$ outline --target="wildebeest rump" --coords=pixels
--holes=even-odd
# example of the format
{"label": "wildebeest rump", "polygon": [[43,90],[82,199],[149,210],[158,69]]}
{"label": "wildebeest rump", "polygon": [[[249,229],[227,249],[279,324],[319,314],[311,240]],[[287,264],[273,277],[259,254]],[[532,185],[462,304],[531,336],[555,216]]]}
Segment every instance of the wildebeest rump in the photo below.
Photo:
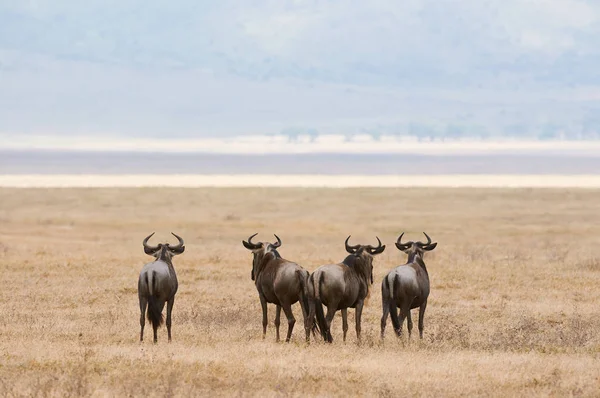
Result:
{"label": "wildebeest rump", "polygon": [[279,330],[281,309],[283,309],[288,321],[288,327],[286,342],[289,342],[295,324],[295,320],[292,310],[292,305],[299,301],[302,309],[307,341],[310,337],[310,328],[307,320],[308,312],[307,282],[309,273],[299,265],[293,262],[283,259],[277,250],[281,245],[281,239],[276,235],[277,243],[261,242],[253,243],[252,238],[258,234],[254,234],[246,241],[242,241],[244,247],[253,252],[253,264],[250,278],[255,282],[262,308],[263,316],[263,338],[265,338],[268,321],[267,314],[267,303],[271,303],[276,305],[275,325],[276,329],[276,341],[280,340]]}
{"label": "wildebeest rump", "polygon": [[[349,246],[348,242],[350,235],[345,242],[345,248],[350,255],[345,258],[343,262],[336,264],[324,265],[318,268],[310,275],[308,284],[310,297],[309,308],[309,322],[313,321],[315,314],[323,339],[329,342],[333,341],[330,331],[330,326],[336,311],[341,309],[343,325],[343,338],[345,342],[348,328],[347,315],[347,308],[355,308],[356,333],[359,340],[361,332],[361,318],[364,301],[369,292],[369,287],[373,282],[373,256],[381,253],[386,249],[377,236],[378,246],[364,245]],[[323,304],[327,307],[327,316],[324,315]]]}
{"label": "wildebeest rump", "polygon": [[[408,255],[407,263],[391,270],[382,281],[382,300],[383,314],[381,320],[381,336],[383,340],[388,314],[391,314],[392,324],[397,335],[400,336],[403,322],[406,317],[409,339],[412,332],[412,322],[410,310],[419,307],[419,334],[421,339],[423,338],[424,316],[430,291],[430,284],[428,272],[423,258],[424,252],[432,250],[436,247],[438,243],[433,243],[428,235],[424,233],[427,239],[427,243],[409,241],[405,243],[401,243],[403,232],[396,241],[396,247]],[[400,319],[398,319],[397,308],[400,308]]]}
{"label": "wildebeest rump", "polygon": [[146,264],[141,270],[138,281],[138,295],[141,314],[140,319],[140,341],[143,341],[143,335],[145,323],[144,315],[147,307],[147,316],[153,327],[154,342],[157,343],[157,330],[163,321],[162,311],[166,301],[167,305],[167,315],[166,324],[168,332],[168,341],[171,342],[171,317],[174,300],[178,287],[178,280],[171,260],[173,256],[183,253],[185,249],[184,242],[182,238],[172,233],[179,241],[178,245],[172,246],[160,243],[156,246],[151,246],[147,245],[148,240],[155,234],[153,233],[144,239],[143,244],[145,253],[155,257],[156,261]]}

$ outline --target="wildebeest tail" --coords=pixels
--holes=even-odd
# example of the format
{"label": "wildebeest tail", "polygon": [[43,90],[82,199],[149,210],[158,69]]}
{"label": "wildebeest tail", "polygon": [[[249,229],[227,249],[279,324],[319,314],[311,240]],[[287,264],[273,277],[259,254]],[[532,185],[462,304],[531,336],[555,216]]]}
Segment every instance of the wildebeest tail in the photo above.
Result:
{"label": "wildebeest tail", "polygon": [[320,290],[324,275],[320,272],[318,281],[316,284],[314,280],[314,273],[310,277],[312,281],[315,288],[315,311],[318,325],[322,336],[326,342],[332,342],[333,340],[329,329],[327,325],[323,308],[320,298]]}
{"label": "wildebeest tail", "polygon": [[304,272],[301,270],[297,270],[296,273],[301,289],[300,295],[301,295],[302,304],[304,307],[306,312],[309,308],[308,295],[308,285],[307,287],[308,272]]}
{"label": "wildebeest tail", "polygon": [[389,281],[390,298],[388,302],[390,313],[392,323],[395,331],[398,331],[401,327],[397,309],[396,303],[394,299],[394,293],[399,286],[400,282],[399,274],[395,274],[393,280]]}
{"label": "wildebeest tail", "polygon": [[154,271],[153,271],[146,274],[146,281],[148,288],[149,295],[148,296],[148,301],[147,318],[153,326],[153,327],[157,327],[161,326],[164,320],[162,313],[162,309],[163,309],[154,293],[156,290],[155,282],[156,280]]}
{"label": "wildebeest tail", "polygon": [[399,276],[396,273],[393,279],[388,276],[386,279],[388,283],[389,298],[393,301],[394,297],[394,289],[396,278]]}
{"label": "wildebeest tail", "polygon": [[[301,288],[301,295],[300,299],[302,300],[302,306],[304,307],[304,311],[307,317],[309,316],[309,312],[310,308],[309,303],[309,290],[308,292],[309,275],[308,271],[302,270],[297,270],[296,272]],[[313,334],[321,334],[320,329],[317,323],[313,318],[312,322],[312,330]]]}

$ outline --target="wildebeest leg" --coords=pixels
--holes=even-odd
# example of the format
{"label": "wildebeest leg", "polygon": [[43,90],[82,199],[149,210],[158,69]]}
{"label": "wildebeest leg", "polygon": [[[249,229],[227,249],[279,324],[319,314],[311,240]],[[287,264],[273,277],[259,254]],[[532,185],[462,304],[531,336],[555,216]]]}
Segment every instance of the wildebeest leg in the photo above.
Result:
{"label": "wildebeest leg", "polygon": [[402,326],[399,319],[398,314],[398,306],[396,301],[392,300],[391,299],[388,303],[388,308],[390,313],[393,329],[397,336],[399,337],[401,332]]}
{"label": "wildebeest leg", "polygon": [[169,300],[167,302],[167,310],[166,325],[168,333],[168,341],[171,342],[171,321],[172,311],[174,303],[174,296]]}
{"label": "wildebeest leg", "polygon": [[[401,308],[400,306],[400,311],[399,328],[397,332],[397,334],[400,338],[401,334],[402,328],[404,321],[407,316],[407,314],[410,315],[410,304],[406,305],[403,301]],[[404,300],[407,301],[409,300]]]}
{"label": "wildebeest leg", "polygon": [[267,314],[267,302],[265,297],[261,294],[259,296],[261,304],[263,315],[262,326],[263,324],[263,340],[266,336],[267,324],[268,323]]}
{"label": "wildebeest leg", "polygon": [[143,335],[145,324],[145,315],[147,307],[148,301],[146,297],[144,297],[140,296],[139,298],[141,315],[140,316],[140,324],[141,328],[140,333],[140,342],[144,341],[143,340]]}
{"label": "wildebeest leg", "polygon": [[286,342],[289,342],[291,337],[294,326],[296,321],[293,314],[292,309],[290,304],[286,303],[282,305],[283,309],[288,321],[288,329],[287,333]]}
{"label": "wildebeest leg", "polygon": [[341,310],[343,325],[343,340],[345,343],[346,339],[346,336],[348,329],[347,313],[347,309],[346,308]]}
{"label": "wildebeest leg", "polygon": [[276,330],[276,342],[279,342],[280,338],[279,327],[280,329],[280,321],[281,307],[280,305],[276,305],[276,314],[274,323]]}
{"label": "wildebeest leg", "polygon": [[330,341],[328,342],[332,342],[331,333],[331,325],[334,317],[337,310],[337,304],[339,303],[335,302],[337,303],[330,303],[327,307],[326,321],[328,332],[329,330],[329,337]]}
{"label": "wildebeest leg", "polygon": [[410,307],[407,311],[407,316],[406,314],[407,319],[407,323],[408,335],[409,340],[410,340],[412,332],[413,325],[412,320],[410,309]]}
{"label": "wildebeest leg", "polygon": [[359,300],[356,304],[355,311],[356,331],[358,341],[360,342],[361,338],[361,321],[362,313],[364,302],[364,300]]}
{"label": "wildebeest leg", "polygon": [[423,337],[424,325],[424,315],[427,305],[427,301],[425,300],[421,305],[419,311],[419,319],[418,324],[420,339],[424,338]]}
{"label": "wildebeest leg", "polygon": [[382,338],[383,340],[385,331],[387,320],[390,310],[389,311],[390,306],[386,298],[382,298],[382,304],[383,312],[381,320],[381,340]]}
{"label": "wildebeest leg", "polygon": [[[305,326],[306,332],[306,341],[309,342],[310,340],[310,333],[309,331],[313,329],[314,321],[315,323],[316,309],[314,299],[310,298],[308,302],[309,303],[308,314],[307,319],[305,319],[305,324],[308,326]],[[316,340],[316,335],[315,338]]]}
{"label": "wildebeest leg", "polygon": [[389,309],[395,333],[399,337],[401,336],[402,328],[402,321],[399,319],[398,314],[398,308],[395,302],[393,305],[389,305]]}

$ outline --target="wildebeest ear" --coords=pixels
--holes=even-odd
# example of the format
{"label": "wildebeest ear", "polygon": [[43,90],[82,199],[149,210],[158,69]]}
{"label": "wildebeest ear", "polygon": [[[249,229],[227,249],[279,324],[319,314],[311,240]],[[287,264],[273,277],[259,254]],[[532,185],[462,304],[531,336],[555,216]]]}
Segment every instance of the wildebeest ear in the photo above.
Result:
{"label": "wildebeest ear", "polygon": [[436,245],[437,247],[437,242],[433,243],[425,247],[423,247],[423,250],[429,251],[435,249]]}
{"label": "wildebeest ear", "polygon": [[244,240],[242,240],[243,246],[249,250],[253,250],[252,246],[246,241]]}
{"label": "wildebeest ear", "polygon": [[156,247],[152,247],[146,246],[144,248],[144,252],[149,255],[153,255],[162,248],[162,244],[159,243]]}
{"label": "wildebeest ear", "polygon": [[403,252],[408,249],[412,246],[412,242],[402,244],[397,242],[395,244],[398,250],[402,251]]}
{"label": "wildebeest ear", "polygon": [[185,250],[185,246],[182,246],[178,248],[169,248],[172,253],[176,254],[180,254],[184,252]]}
{"label": "wildebeest ear", "polygon": [[371,250],[370,249],[370,254],[375,255],[382,253],[385,250],[386,246],[387,245],[383,245],[379,248],[375,248]]}

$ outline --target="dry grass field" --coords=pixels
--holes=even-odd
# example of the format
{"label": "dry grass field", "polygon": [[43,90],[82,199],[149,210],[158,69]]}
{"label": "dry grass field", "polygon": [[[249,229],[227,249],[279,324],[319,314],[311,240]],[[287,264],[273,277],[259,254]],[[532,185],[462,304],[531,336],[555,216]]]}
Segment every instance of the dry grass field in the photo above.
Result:
{"label": "dry grass field", "polygon": [[[600,396],[600,190],[465,189],[4,189],[0,190],[0,396],[561,396]],[[262,340],[261,311],[256,290],[250,278],[252,256],[240,242],[254,232],[271,241],[275,232],[284,240],[279,253],[312,271],[318,266],[344,259],[344,238],[352,233],[352,242],[376,243],[377,234],[388,248],[374,260],[375,283],[363,314],[363,342],[357,345],[353,324],[354,310],[350,310],[349,341],[342,343],[340,314],[333,321],[334,344],[304,342],[300,308],[295,305],[296,325],[291,343],[274,343],[274,307],[269,306],[270,324],[266,340]],[[386,341],[379,341],[381,277],[406,259],[392,244],[402,230],[409,239],[421,239],[423,230],[439,243],[437,249],[425,256],[432,283],[423,341],[394,338],[389,322]],[[175,242],[171,230],[186,239],[186,252],[173,260],[180,282],[173,313],[173,343],[167,343],[166,328],[160,328],[158,345],[151,342],[151,327],[146,327],[146,341],[139,343],[138,272],[151,258],[142,251],[142,238],[156,230],[152,243],[167,240]]]}

